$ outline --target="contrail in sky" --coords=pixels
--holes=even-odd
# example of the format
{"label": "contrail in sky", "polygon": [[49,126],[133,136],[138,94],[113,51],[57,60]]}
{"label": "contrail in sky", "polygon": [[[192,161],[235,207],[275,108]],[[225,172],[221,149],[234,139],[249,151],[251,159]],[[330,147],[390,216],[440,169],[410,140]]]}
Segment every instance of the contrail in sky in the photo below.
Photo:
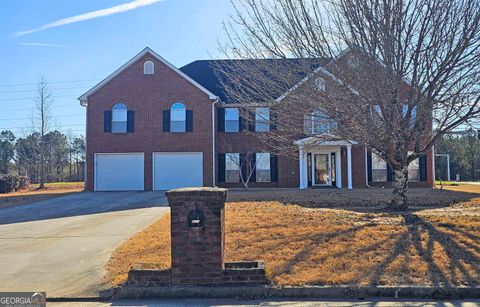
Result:
{"label": "contrail in sky", "polygon": [[104,9],[102,9],[74,16],[58,20],[33,29],[22,31],[16,32],[11,35],[15,36],[21,36],[44,30],[61,26],[74,23],[107,16],[111,15],[125,12],[136,9],[141,7],[150,5],[165,0],[136,0],[131,2],[119,5]]}

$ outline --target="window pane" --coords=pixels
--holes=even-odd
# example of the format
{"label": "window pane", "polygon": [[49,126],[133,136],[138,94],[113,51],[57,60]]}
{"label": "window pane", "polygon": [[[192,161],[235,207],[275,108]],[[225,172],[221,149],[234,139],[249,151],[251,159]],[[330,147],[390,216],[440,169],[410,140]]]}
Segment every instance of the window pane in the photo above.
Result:
{"label": "window pane", "polygon": [[313,133],[328,133],[329,131],[329,126],[330,122],[329,118],[326,114],[319,112],[313,112],[312,117]]}
{"label": "window pane", "polygon": [[256,123],[255,124],[255,130],[258,132],[263,132],[270,131],[270,123],[269,125],[270,117],[270,112],[269,108],[256,108],[255,119]]}
{"label": "window pane", "polygon": [[174,121],[185,121],[185,118],[186,114],[185,110],[171,110],[171,120]]}
{"label": "window pane", "polygon": [[[418,158],[414,160],[408,165],[408,180],[414,181],[418,181],[420,177],[419,166],[419,160]],[[410,155],[414,152],[409,151],[408,154],[409,155]]]}
{"label": "window pane", "polygon": [[259,170],[270,170],[270,154],[268,153],[256,153],[256,169]]}
{"label": "window pane", "polygon": [[378,155],[374,153],[372,153],[372,169],[386,169],[387,167],[387,163]]}
{"label": "window pane", "polygon": [[146,61],[144,64],[144,74],[154,74],[154,63],[150,61]]}
{"label": "window pane", "polygon": [[269,182],[271,181],[270,174],[270,154],[268,153],[256,153],[256,181],[259,182]]}
{"label": "window pane", "polygon": [[123,103],[116,103],[112,108],[112,121],[127,121],[127,114],[128,110],[127,106]]}
{"label": "window pane", "polygon": [[325,91],[326,86],[325,85],[325,81],[321,78],[317,78],[315,81],[316,88],[320,91]]}
{"label": "window pane", "polygon": [[226,108],[225,111],[225,132],[239,132],[239,109],[237,108]]}
{"label": "window pane", "polygon": [[228,120],[238,120],[239,118],[239,109],[237,108],[226,108],[225,111],[225,119]]}
{"label": "window pane", "polygon": [[172,132],[185,132],[186,130],[186,125],[185,121],[171,121],[170,130]]}
{"label": "window pane", "polygon": [[387,180],[387,163],[378,155],[374,153],[372,153],[372,181],[375,182],[386,182]]}
{"label": "window pane", "polygon": [[226,169],[229,170],[239,170],[240,168],[240,154],[238,153],[226,153]]}
{"label": "window pane", "polygon": [[225,179],[226,182],[240,182],[240,172],[237,170],[226,170]]}
{"label": "window pane", "polygon": [[240,180],[240,154],[238,153],[226,153],[226,157],[225,174],[225,181],[228,182],[239,182]]}
{"label": "window pane", "polygon": [[271,182],[271,174],[269,170],[257,170],[256,173],[256,181],[259,182]]}
{"label": "window pane", "polygon": [[312,133],[312,118],[311,114],[305,114],[304,117],[304,131],[307,135],[308,134]]}
{"label": "window pane", "polygon": [[185,121],[186,115],[185,107],[184,104],[180,103],[174,103],[171,107],[171,120],[174,121]]}
{"label": "window pane", "polygon": [[239,132],[239,120],[226,120],[225,123],[225,132]]}
{"label": "window pane", "polygon": [[112,132],[115,133],[126,133],[127,131],[127,117],[128,109],[125,103],[117,103],[113,105],[112,110]]}
{"label": "window pane", "polygon": [[372,182],[386,182],[387,180],[387,170],[377,169],[372,169]]}
{"label": "window pane", "polygon": [[255,126],[255,131],[260,132],[268,132],[270,129],[270,125],[267,123],[261,123],[257,122]]}
{"label": "window pane", "polygon": [[127,122],[125,121],[112,121],[112,132],[115,133],[126,133],[127,131]]}

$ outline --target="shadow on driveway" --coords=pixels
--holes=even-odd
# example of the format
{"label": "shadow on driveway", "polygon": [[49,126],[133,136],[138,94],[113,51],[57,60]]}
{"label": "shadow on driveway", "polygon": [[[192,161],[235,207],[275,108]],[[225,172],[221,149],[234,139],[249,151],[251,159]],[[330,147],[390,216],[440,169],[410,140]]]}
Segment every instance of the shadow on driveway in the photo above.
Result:
{"label": "shadow on driveway", "polygon": [[165,207],[167,204],[164,191],[135,192],[86,192],[73,194],[35,202],[29,204],[5,208],[0,209],[0,225],[43,220],[75,216],[87,215],[143,208],[158,207]]}

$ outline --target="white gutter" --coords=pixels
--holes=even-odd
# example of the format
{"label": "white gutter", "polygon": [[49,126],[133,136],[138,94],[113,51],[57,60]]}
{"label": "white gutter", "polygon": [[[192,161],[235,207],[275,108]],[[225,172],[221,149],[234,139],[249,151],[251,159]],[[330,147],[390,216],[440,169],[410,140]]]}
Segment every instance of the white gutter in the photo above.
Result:
{"label": "white gutter", "polygon": [[84,103],[83,104],[81,100],[81,106],[84,106],[85,108],[85,152],[84,171],[84,188],[86,191],[87,187],[87,155],[87,148],[88,144],[87,142],[88,124],[88,105],[86,102]]}
{"label": "white gutter", "polygon": [[216,167],[215,167],[216,156],[215,145],[216,147],[215,134],[216,131],[215,126],[215,104],[219,101],[218,97],[217,99],[213,101],[212,106],[212,186],[216,187]]}

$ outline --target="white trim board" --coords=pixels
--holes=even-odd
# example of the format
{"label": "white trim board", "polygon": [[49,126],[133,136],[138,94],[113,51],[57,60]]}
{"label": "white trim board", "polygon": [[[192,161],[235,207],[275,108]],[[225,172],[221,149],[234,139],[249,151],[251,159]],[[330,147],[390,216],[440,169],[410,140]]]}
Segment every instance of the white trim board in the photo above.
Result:
{"label": "white trim board", "polygon": [[203,92],[208,95],[209,99],[218,99],[218,97],[202,86],[194,80],[185,74],[169,62],[148,47],[147,47],[107,77],[85,93],[78,98],[78,99],[83,106],[87,105],[88,101],[88,97],[94,93],[101,88],[115,77],[125,70],[142,57],[147,54],[150,54],[168,67],[191,83],[198,88]]}

